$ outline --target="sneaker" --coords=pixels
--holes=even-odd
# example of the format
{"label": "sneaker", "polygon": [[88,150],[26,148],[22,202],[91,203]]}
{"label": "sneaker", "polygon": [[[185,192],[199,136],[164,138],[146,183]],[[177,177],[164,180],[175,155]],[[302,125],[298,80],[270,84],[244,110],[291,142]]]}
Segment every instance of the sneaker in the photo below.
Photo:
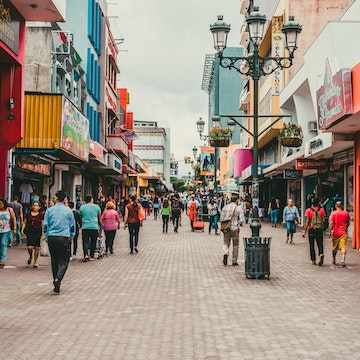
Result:
{"label": "sneaker", "polygon": [[311,263],[312,265],[316,265],[316,261],[314,260],[312,260]]}
{"label": "sneaker", "polygon": [[4,262],[0,262],[0,268],[4,268],[5,267],[5,263]]}
{"label": "sneaker", "polygon": [[236,261],[237,262],[233,262],[232,265],[234,266],[238,266],[238,262]]}
{"label": "sneaker", "polygon": [[23,243],[22,242],[21,240],[20,242],[15,245],[19,246]]}
{"label": "sneaker", "polygon": [[227,263],[228,255],[226,254],[225,253],[223,259],[223,263],[226,267]]}
{"label": "sneaker", "polygon": [[32,256],[30,256],[27,262],[28,265],[30,265],[32,261]]}
{"label": "sneaker", "polygon": [[86,254],[83,259],[82,262],[85,262],[89,261],[89,256]]}
{"label": "sneaker", "polygon": [[134,249],[137,254],[139,252],[137,248],[135,246],[135,249]]}
{"label": "sneaker", "polygon": [[96,259],[94,257],[90,256],[89,259],[89,261],[94,261]]}
{"label": "sneaker", "polygon": [[60,294],[60,281],[56,280],[53,282],[54,288],[54,290],[53,291],[58,294],[59,292]]}
{"label": "sneaker", "polygon": [[346,265],[344,261],[342,263],[341,261],[341,265],[344,269],[346,266]]}
{"label": "sneaker", "polygon": [[34,268],[38,268],[38,264],[34,263],[33,266]]}
{"label": "sneaker", "polygon": [[324,257],[324,256],[322,253],[319,257],[319,261],[318,265],[321,266],[323,265]]}

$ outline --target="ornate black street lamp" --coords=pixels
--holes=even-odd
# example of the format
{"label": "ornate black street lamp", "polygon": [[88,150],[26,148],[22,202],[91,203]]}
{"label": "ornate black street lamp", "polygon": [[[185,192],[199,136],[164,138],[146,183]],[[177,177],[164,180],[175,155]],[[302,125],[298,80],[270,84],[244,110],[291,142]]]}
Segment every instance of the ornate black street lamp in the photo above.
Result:
{"label": "ornate black street lamp", "polygon": [[282,31],[285,36],[285,46],[289,53],[289,57],[262,57],[259,53],[259,45],[263,37],[266,20],[266,16],[259,13],[257,7],[254,7],[254,11],[246,17],[250,40],[251,52],[248,56],[240,57],[227,57],[222,54],[227,45],[227,36],[230,30],[230,25],[225,23],[222,16],[218,16],[218,21],[209,27],[214,39],[214,47],[218,54],[219,63],[223,68],[234,69],[243,75],[250,76],[253,80],[253,94],[254,98],[253,113],[253,133],[246,129],[234,119],[231,120],[249,133],[254,138],[253,153],[252,184],[253,214],[251,226],[253,237],[258,237],[261,226],[258,215],[259,203],[258,155],[258,139],[259,135],[258,128],[258,120],[259,116],[258,105],[259,80],[261,76],[266,76],[279,69],[289,68],[292,64],[294,53],[297,47],[298,36],[302,29],[300,25],[294,21],[294,17],[289,17],[289,22],[282,26]]}

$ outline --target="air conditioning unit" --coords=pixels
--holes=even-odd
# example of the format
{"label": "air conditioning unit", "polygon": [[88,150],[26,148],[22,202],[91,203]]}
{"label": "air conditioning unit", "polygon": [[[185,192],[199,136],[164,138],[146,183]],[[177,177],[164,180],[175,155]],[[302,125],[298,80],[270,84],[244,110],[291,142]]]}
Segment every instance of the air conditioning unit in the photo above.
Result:
{"label": "air conditioning unit", "polygon": [[317,125],[316,121],[312,121],[308,122],[308,131],[317,131]]}

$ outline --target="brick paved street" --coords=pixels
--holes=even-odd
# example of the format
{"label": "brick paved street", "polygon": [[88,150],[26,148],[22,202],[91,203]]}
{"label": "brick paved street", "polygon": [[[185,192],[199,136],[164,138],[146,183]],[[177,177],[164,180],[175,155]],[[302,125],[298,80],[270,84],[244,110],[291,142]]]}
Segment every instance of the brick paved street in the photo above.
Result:
{"label": "brick paved street", "polygon": [[147,218],[141,232],[139,254],[129,255],[127,233],[122,228],[117,235],[114,256],[84,264],[78,259],[70,264],[59,295],[53,294],[49,257],[40,258],[38,270],[25,265],[28,257],[25,244],[9,249],[6,269],[0,270],[0,291],[1,295],[0,318],[1,323],[0,350],[2,359],[214,359],[360,359],[359,325],[360,275],[360,253],[349,248],[346,268],[331,265],[330,240],[326,239],[324,267],[310,265],[307,240],[302,238],[299,231],[295,237],[296,245],[286,245],[284,241],[284,229],[274,228],[263,222],[261,236],[272,236],[270,280],[245,279],[242,236],[250,236],[250,228],[242,228],[239,267],[222,265],[222,237],[199,232],[191,233],[186,216],[177,235],[170,229],[168,234],[162,234],[161,222]]}

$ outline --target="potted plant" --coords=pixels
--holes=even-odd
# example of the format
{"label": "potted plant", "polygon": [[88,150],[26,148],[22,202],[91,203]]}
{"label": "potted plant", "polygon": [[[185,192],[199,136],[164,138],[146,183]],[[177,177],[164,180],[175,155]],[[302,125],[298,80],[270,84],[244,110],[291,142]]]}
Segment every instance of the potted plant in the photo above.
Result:
{"label": "potted plant", "polygon": [[230,139],[232,135],[232,131],[228,128],[217,127],[213,127],[209,132],[208,136],[209,134],[210,145],[214,147],[228,147],[230,142]]}
{"label": "potted plant", "polygon": [[290,123],[285,124],[282,130],[279,132],[278,137],[280,139],[281,145],[285,146],[286,147],[300,147],[302,144],[303,134],[301,126],[292,122],[288,122]]}

